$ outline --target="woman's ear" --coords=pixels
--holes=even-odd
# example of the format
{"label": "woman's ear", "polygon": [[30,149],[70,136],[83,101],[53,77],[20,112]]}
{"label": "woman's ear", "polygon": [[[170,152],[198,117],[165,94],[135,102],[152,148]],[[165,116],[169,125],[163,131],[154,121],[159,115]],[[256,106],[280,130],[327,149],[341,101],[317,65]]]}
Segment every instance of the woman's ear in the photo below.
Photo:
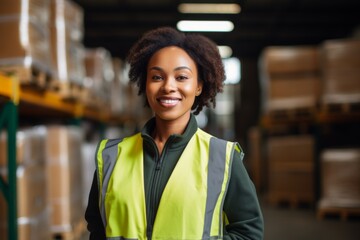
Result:
{"label": "woman's ear", "polygon": [[202,87],[198,87],[196,92],[196,96],[199,96],[200,95],[202,91]]}
{"label": "woman's ear", "polygon": [[199,96],[200,95],[202,91],[203,83],[201,82],[199,82],[198,85],[196,92],[196,96]]}

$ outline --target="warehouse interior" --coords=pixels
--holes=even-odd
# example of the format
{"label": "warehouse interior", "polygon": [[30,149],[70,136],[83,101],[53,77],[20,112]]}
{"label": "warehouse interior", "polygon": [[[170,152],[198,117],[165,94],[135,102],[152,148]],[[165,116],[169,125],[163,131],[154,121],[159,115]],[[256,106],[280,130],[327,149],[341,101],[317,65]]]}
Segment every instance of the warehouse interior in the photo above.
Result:
{"label": "warehouse interior", "polygon": [[[200,33],[210,38],[218,45],[223,57],[227,77],[224,92],[217,96],[217,107],[206,109],[197,117],[199,126],[215,136],[240,143],[245,153],[244,163],[257,190],[265,221],[264,240],[318,240],[359,240],[360,214],[360,29],[360,4],[358,0],[329,1],[313,0],[195,0],[0,0],[0,79],[0,239],[22,240],[63,239],[88,239],[84,214],[95,167],[94,159],[97,143],[103,138],[116,138],[128,136],[140,130],[152,114],[144,105],[134,86],[128,85],[127,67],[125,59],[131,46],[147,31],[160,26],[171,26],[185,32]],[[180,21],[227,21],[231,30],[181,30]],[[204,12],[205,4],[226,4],[212,13]]]}

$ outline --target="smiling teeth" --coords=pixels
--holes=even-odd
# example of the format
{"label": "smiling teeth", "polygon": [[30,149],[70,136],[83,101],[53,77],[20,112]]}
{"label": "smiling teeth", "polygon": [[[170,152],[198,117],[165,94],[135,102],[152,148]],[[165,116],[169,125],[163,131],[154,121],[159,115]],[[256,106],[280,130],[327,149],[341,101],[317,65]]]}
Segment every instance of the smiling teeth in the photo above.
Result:
{"label": "smiling teeth", "polygon": [[178,100],[168,99],[164,99],[166,100],[162,100],[160,101],[166,104],[172,104],[178,102]]}

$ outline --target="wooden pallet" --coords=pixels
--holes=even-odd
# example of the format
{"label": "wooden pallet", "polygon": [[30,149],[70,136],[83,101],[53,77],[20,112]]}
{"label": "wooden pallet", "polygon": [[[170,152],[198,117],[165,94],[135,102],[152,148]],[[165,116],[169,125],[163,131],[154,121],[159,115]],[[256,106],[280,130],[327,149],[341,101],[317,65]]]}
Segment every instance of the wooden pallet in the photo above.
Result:
{"label": "wooden pallet", "polygon": [[349,220],[349,219],[354,217],[355,218],[360,219],[360,207],[358,208],[339,207],[335,207],[327,206],[325,207],[319,207],[317,211],[317,218],[320,220],[322,220],[330,216],[334,216],[342,220],[343,221]]}
{"label": "wooden pallet", "polygon": [[321,112],[326,113],[337,113],[341,114],[348,113],[360,113],[360,102],[341,102],[337,103],[334,102],[330,103],[323,103],[321,106]]}
{"label": "wooden pallet", "polygon": [[84,220],[80,220],[79,222],[75,224],[72,230],[72,231],[53,234],[53,239],[56,240],[81,240],[84,235],[86,231],[86,225]]}
{"label": "wooden pallet", "polygon": [[263,128],[267,129],[268,133],[271,134],[309,134],[312,130],[313,124],[316,118],[316,108],[304,108],[302,109],[290,109],[278,110],[270,111],[263,115],[261,120],[261,124]]}
{"label": "wooden pallet", "polygon": [[48,89],[51,91],[55,92],[60,95],[61,98],[65,101],[80,102],[82,97],[82,92],[83,90],[81,86],[77,84],[68,81],[66,82],[62,82],[55,80],[54,80],[49,83]]}
{"label": "wooden pallet", "polygon": [[271,121],[283,121],[281,122],[288,121],[295,121],[312,120],[314,117],[316,112],[316,108],[314,107],[301,107],[301,108],[281,109],[272,110],[268,112],[268,115]]}
{"label": "wooden pallet", "polygon": [[105,102],[96,95],[95,95],[91,89],[89,89],[83,88],[81,92],[81,101],[83,105],[90,109],[97,110],[98,110],[105,106]]}
{"label": "wooden pallet", "polygon": [[300,197],[293,194],[282,194],[272,193],[268,195],[268,201],[271,205],[276,206],[287,206],[291,208],[298,208],[306,206],[306,207],[310,207],[314,205],[314,200],[312,196],[302,196]]}
{"label": "wooden pallet", "polygon": [[8,76],[16,76],[19,80],[20,84],[24,87],[30,87],[39,90],[45,90],[51,80],[51,75],[41,70],[34,66],[24,67],[26,66],[18,66],[14,65],[12,66],[0,66],[0,71],[3,75]]}

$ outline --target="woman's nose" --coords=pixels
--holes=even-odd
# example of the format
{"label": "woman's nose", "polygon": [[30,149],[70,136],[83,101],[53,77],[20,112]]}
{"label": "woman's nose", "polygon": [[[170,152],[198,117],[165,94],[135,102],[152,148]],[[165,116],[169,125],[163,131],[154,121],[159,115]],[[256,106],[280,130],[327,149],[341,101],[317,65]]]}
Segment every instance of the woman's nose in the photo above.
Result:
{"label": "woman's nose", "polygon": [[171,77],[167,77],[165,80],[162,89],[163,87],[163,91],[167,92],[171,92],[176,90],[176,83],[175,79]]}

